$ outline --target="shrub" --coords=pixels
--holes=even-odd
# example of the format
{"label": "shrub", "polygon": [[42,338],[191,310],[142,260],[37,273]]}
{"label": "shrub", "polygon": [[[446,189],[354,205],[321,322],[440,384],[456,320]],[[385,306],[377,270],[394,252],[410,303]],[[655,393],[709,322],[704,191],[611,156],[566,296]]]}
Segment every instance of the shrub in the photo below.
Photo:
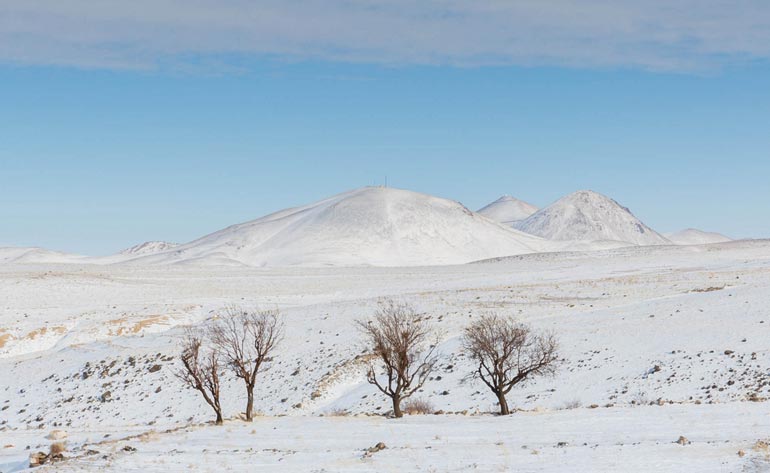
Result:
{"label": "shrub", "polygon": [[406,400],[404,404],[403,411],[409,415],[425,415],[434,413],[435,411],[433,404],[428,400],[421,398],[417,398],[411,399],[411,398]]}
{"label": "shrub", "polygon": [[66,450],[66,444],[63,442],[53,442],[50,446],[49,456],[53,457],[55,455],[59,455],[63,454]]}
{"label": "shrub", "polygon": [[565,404],[564,408],[569,410],[572,409],[576,409],[581,407],[582,406],[582,402],[578,399],[573,399],[575,400],[570,401]]}

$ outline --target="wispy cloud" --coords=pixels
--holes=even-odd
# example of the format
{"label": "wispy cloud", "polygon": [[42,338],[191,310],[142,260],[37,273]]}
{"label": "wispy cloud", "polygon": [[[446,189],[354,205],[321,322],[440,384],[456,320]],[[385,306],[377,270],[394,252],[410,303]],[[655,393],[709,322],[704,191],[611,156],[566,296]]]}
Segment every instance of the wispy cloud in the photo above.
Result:
{"label": "wispy cloud", "polygon": [[291,59],[309,59],[386,64],[499,65],[547,65],[589,67],[629,67],[659,70],[687,70],[719,67],[729,63],[770,59],[770,3],[766,0],[601,0],[597,1],[551,0],[131,0],[4,0],[0,5],[0,62],[104,68],[157,68],[170,63],[184,64],[189,58],[235,54],[262,55]]}

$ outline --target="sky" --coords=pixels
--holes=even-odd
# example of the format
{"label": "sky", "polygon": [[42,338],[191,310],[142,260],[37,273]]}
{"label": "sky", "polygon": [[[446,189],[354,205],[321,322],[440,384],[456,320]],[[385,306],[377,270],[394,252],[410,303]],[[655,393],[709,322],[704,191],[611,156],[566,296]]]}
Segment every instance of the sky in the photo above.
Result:
{"label": "sky", "polygon": [[218,1],[208,0],[100,1],[6,0],[0,7],[0,246],[35,246],[94,255],[108,254],[147,240],[186,242],[226,226],[362,186],[385,184],[458,200],[474,211],[506,193],[543,207],[574,190],[591,189],[611,196],[662,233],[692,226],[737,237],[770,237],[770,3],[755,1],[476,1]]}

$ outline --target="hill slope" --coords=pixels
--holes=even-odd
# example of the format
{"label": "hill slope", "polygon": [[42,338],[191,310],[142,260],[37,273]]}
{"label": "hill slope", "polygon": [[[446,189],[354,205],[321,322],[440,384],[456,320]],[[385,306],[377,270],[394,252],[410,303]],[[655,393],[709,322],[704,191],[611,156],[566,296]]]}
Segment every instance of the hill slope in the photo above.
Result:
{"label": "hill slope", "polygon": [[493,202],[478,211],[478,213],[498,222],[509,225],[517,221],[522,220],[537,212],[538,208],[528,203],[508,195],[506,195]]}
{"label": "hill slope", "polygon": [[524,232],[554,240],[608,240],[625,242],[636,245],[657,245],[670,243],[667,239],[647,226],[639,220],[626,208],[609,198],[593,191],[578,191],[562,198],[548,207],[540,210],[526,219],[516,223],[514,227]]}
{"label": "hill slope", "polygon": [[342,265],[412,266],[442,264],[457,264],[491,257],[537,252],[549,245],[542,239],[499,225],[470,211],[457,202],[408,191],[389,188],[367,187],[338,195],[307,206],[281,211],[253,221],[232,226],[166,252],[134,260],[145,263],[177,263],[188,262],[222,264],[243,264],[251,266]]}

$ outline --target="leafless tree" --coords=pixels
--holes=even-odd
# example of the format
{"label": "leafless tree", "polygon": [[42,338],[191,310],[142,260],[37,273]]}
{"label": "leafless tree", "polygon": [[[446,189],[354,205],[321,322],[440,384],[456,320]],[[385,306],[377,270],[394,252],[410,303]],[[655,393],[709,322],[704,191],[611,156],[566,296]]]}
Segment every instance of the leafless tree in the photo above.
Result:
{"label": "leafless tree", "polygon": [[264,363],[270,360],[271,354],[281,339],[283,327],[278,311],[252,311],[233,306],[225,309],[224,313],[212,327],[211,332],[211,337],[214,344],[221,353],[228,367],[238,379],[243,380],[247,392],[246,421],[252,421],[253,417],[254,391],[256,385],[258,373]]}
{"label": "leafless tree", "polygon": [[422,319],[409,305],[386,301],[381,306],[373,319],[357,323],[364,336],[369,348],[383,368],[386,380],[380,381],[374,364],[370,364],[367,374],[367,381],[375,386],[392,400],[394,417],[398,418],[402,417],[401,402],[422,388],[438,359],[434,353],[437,344],[430,342],[431,332],[426,320]]}
{"label": "leafless tree", "polygon": [[215,423],[220,426],[223,422],[222,409],[220,401],[220,376],[222,372],[222,367],[220,363],[220,355],[216,347],[204,348],[205,339],[201,331],[190,328],[185,331],[181,346],[182,350],[181,356],[182,368],[176,371],[176,376],[188,386],[200,392],[207,404],[215,411],[216,417]]}
{"label": "leafless tree", "polygon": [[558,354],[556,338],[551,333],[534,334],[528,326],[516,322],[510,318],[504,318],[493,314],[482,316],[465,329],[463,339],[465,349],[469,355],[479,366],[473,375],[482,380],[498,398],[501,415],[508,415],[510,411],[505,397],[514,386],[534,376],[551,374],[555,371]]}

